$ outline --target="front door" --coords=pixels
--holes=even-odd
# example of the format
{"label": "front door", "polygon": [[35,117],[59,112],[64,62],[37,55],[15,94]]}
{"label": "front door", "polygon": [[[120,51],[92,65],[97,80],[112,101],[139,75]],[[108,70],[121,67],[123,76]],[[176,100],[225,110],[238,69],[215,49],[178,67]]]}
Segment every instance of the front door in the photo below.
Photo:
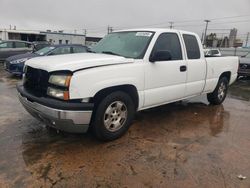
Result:
{"label": "front door", "polygon": [[186,62],[183,57],[183,54],[179,36],[177,33],[163,33],[159,35],[151,54],[157,51],[167,51],[171,54],[171,59],[167,60],[153,62],[146,62],[145,69],[145,95],[144,108],[158,105],[170,102],[179,99],[183,98],[185,95],[187,72]]}

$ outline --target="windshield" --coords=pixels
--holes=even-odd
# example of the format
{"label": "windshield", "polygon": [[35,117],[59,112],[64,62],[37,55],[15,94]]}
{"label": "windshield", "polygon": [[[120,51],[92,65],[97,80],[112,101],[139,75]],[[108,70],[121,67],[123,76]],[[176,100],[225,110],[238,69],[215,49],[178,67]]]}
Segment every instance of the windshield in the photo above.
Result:
{"label": "windshield", "polygon": [[35,52],[34,53],[41,56],[48,54],[50,52],[56,48],[54,47],[46,47],[44,48],[43,48]]}
{"label": "windshield", "polygon": [[91,49],[92,52],[99,53],[103,53],[117,55],[130,58],[137,58],[135,59],[143,58],[144,55],[148,45],[153,35],[153,32],[132,31],[130,32],[122,32],[112,33],[106,36],[95,46]]}

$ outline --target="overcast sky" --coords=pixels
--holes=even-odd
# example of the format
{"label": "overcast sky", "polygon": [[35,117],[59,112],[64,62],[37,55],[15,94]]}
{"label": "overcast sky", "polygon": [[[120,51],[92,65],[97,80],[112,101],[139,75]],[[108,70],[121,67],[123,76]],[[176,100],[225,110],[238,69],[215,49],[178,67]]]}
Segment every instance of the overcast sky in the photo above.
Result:
{"label": "overcast sky", "polygon": [[95,35],[106,34],[108,24],[115,29],[146,27],[169,27],[169,22],[173,20],[175,28],[197,32],[200,36],[205,26],[204,19],[211,19],[211,23],[209,23],[209,29],[221,29],[212,31],[217,32],[219,36],[223,34],[229,33],[229,29],[235,27],[239,29],[239,38],[246,38],[246,33],[250,31],[250,0],[150,0],[74,0],[0,0],[0,28],[9,28],[9,25],[15,26],[19,29],[44,30],[48,29],[57,30],[65,30],[65,32],[72,32],[76,29],[78,33],[83,33],[83,29],[87,29],[87,33],[93,36]]}

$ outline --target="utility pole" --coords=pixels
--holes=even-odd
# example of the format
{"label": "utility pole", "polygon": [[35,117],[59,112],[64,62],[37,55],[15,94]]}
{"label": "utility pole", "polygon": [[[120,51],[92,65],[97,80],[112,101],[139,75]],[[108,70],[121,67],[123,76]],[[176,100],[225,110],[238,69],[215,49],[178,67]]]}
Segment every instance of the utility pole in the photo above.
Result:
{"label": "utility pole", "polygon": [[202,44],[204,40],[204,32],[202,32],[201,40]]}
{"label": "utility pole", "polygon": [[87,29],[83,29],[83,32],[86,38],[87,35]]}
{"label": "utility pole", "polygon": [[170,30],[171,29],[175,28],[173,26],[174,22],[169,22],[170,26]]}
{"label": "utility pole", "polygon": [[220,46],[220,49],[222,47],[224,39],[224,35],[222,34]]}
{"label": "utility pole", "polygon": [[108,26],[107,32],[109,35],[110,31],[110,26]]}
{"label": "utility pole", "polygon": [[206,41],[207,33],[208,23],[212,21],[209,20],[204,20],[206,23],[205,31],[204,35],[203,46],[206,45]]}
{"label": "utility pole", "polygon": [[113,27],[108,26],[108,34],[113,32]]}
{"label": "utility pole", "polygon": [[248,42],[250,33],[248,32],[247,34],[245,47],[249,46],[248,45]]}
{"label": "utility pole", "polygon": [[85,42],[84,40],[85,46],[86,44],[87,33],[87,29],[83,29],[84,34],[85,38]]}

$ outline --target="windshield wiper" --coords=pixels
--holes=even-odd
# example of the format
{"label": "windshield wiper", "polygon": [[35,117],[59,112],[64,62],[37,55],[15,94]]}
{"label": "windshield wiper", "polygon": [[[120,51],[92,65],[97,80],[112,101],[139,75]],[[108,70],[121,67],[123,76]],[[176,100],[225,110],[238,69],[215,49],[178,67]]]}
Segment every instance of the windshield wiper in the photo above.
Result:
{"label": "windshield wiper", "polygon": [[113,55],[122,56],[122,55],[114,53],[115,52],[107,51],[102,51],[101,53]]}

